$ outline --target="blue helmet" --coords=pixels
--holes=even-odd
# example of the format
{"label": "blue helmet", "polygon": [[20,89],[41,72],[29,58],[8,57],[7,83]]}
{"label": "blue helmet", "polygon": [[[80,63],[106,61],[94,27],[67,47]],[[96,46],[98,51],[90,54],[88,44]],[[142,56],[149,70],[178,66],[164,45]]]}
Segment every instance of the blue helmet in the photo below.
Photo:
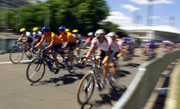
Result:
{"label": "blue helmet", "polygon": [[43,32],[50,31],[50,27],[46,26],[45,26],[43,27],[42,27],[41,31]]}
{"label": "blue helmet", "polygon": [[126,37],[121,38],[126,41],[129,41],[133,39],[134,38]]}
{"label": "blue helmet", "polygon": [[58,29],[58,31],[65,31],[66,27],[64,26],[60,26]]}

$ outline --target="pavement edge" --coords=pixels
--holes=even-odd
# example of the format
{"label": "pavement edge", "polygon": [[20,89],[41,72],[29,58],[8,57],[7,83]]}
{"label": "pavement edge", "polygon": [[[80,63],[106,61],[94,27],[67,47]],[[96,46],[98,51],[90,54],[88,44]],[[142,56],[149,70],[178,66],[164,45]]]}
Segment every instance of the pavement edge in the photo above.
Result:
{"label": "pavement edge", "polygon": [[167,96],[165,103],[165,109],[177,109],[177,101],[178,87],[178,78],[180,75],[180,60],[177,65],[175,67],[171,74],[170,80],[168,93]]}

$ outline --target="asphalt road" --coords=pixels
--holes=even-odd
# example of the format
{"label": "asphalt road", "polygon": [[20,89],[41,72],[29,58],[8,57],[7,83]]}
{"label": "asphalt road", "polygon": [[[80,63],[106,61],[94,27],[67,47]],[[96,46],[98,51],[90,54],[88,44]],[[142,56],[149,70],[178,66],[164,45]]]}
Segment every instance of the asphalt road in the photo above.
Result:
{"label": "asphalt road", "polygon": [[71,74],[67,70],[62,70],[56,75],[50,72],[46,66],[46,72],[42,80],[38,83],[31,86],[29,82],[26,77],[26,70],[28,63],[15,64],[9,63],[9,54],[0,55],[0,109],[82,109],[88,109],[91,107],[98,109],[110,109],[115,102],[119,99],[134,77],[138,69],[138,66],[145,62],[144,58],[138,54],[142,52],[138,48],[136,51],[136,56],[132,60],[128,61],[120,61],[117,74],[118,77],[117,82],[119,86],[114,90],[107,86],[103,91],[99,92],[96,88],[89,103],[82,106],[78,104],[76,99],[77,88],[80,80],[86,72],[87,73],[91,68],[81,68],[75,67],[75,73]]}

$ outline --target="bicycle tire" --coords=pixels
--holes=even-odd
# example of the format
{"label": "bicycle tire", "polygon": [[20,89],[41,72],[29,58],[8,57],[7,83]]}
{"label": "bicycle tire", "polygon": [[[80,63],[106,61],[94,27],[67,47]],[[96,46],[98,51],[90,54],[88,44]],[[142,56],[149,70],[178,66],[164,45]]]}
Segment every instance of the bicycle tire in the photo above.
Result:
{"label": "bicycle tire", "polygon": [[[35,83],[40,81],[44,75],[45,73],[45,64],[42,60],[38,59],[33,59],[35,60],[32,60],[29,64],[27,68],[26,75],[27,78],[30,82]],[[34,70],[36,71],[34,72],[33,70],[33,73],[30,69],[34,64],[36,66]],[[38,70],[39,71],[42,66],[42,71],[43,72],[39,73],[35,70]],[[33,79],[33,77],[34,77],[37,76],[37,78]]]}
{"label": "bicycle tire", "polygon": [[[9,56],[10,61],[14,64],[16,64],[20,63],[23,58],[24,54],[24,53],[23,49],[22,49],[18,47],[16,47],[12,48],[12,49]],[[18,56],[19,58],[16,60],[16,59]]]}
{"label": "bicycle tire", "polygon": [[[88,73],[84,75],[80,82],[78,86],[77,93],[77,100],[79,104],[84,104],[88,102],[92,96],[92,95],[94,91],[95,84],[94,83],[94,78],[92,74],[92,72],[88,72]],[[80,95],[82,86],[83,88],[83,90],[85,93],[88,93],[85,91],[90,90],[86,88],[88,87],[85,87],[86,90],[84,90],[83,82],[84,84],[85,80],[87,80],[86,84],[84,85],[88,86],[92,86],[90,87],[92,88],[88,97],[87,94],[86,95],[86,96],[85,100],[82,100]],[[87,92],[89,93],[89,91]],[[88,84],[90,85],[87,85]]]}

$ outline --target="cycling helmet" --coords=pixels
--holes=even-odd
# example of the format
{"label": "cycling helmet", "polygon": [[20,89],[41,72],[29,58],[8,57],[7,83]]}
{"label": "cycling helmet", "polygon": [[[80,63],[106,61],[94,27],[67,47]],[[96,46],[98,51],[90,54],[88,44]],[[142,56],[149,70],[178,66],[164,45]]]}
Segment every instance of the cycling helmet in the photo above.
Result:
{"label": "cycling helmet", "polygon": [[80,31],[77,29],[75,29],[71,32],[76,33]]}
{"label": "cycling helmet", "polygon": [[50,31],[50,27],[46,26],[45,26],[43,27],[42,27],[41,31],[43,32]]}
{"label": "cycling helmet", "polygon": [[26,31],[26,28],[22,28],[21,27],[20,32],[22,32]]}
{"label": "cycling helmet", "polygon": [[68,28],[64,30],[67,32],[69,32],[71,30]]}
{"label": "cycling helmet", "polygon": [[95,32],[95,36],[98,37],[104,37],[105,36],[105,32],[104,29],[99,29]]}
{"label": "cycling helmet", "polygon": [[150,40],[150,43],[155,43],[157,41],[153,40]]}
{"label": "cycling helmet", "polygon": [[38,31],[38,29],[39,28],[35,27],[33,28],[33,32]]}
{"label": "cycling helmet", "polygon": [[64,26],[60,26],[58,29],[58,31],[65,31],[66,27]]}
{"label": "cycling helmet", "polygon": [[116,38],[116,33],[115,32],[111,32],[106,35],[111,38]]}
{"label": "cycling helmet", "polygon": [[170,43],[170,41],[169,40],[165,40],[162,42],[166,43]]}
{"label": "cycling helmet", "polygon": [[126,41],[129,41],[133,38],[127,37],[123,37],[122,39]]}
{"label": "cycling helmet", "polygon": [[86,35],[89,36],[93,36],[94,33],[92,32],[90,32]]}

